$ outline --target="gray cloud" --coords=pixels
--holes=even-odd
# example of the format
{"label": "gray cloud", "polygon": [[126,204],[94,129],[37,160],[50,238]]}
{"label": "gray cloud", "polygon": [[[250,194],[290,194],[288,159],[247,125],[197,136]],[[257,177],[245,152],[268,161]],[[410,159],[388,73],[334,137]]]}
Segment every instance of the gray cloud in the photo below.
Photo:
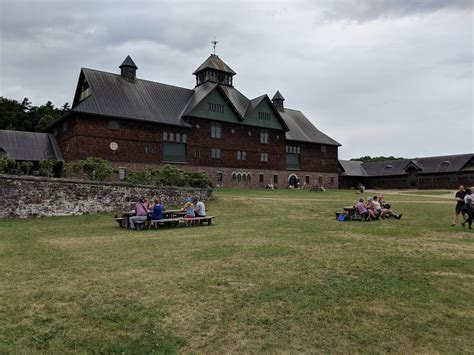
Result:
{"label": "gray cloud", "polygon": [[300,109],[321,129],[342,143],[341,156],[346,158],[364,155],[393,155],[416,156],[473,151],[472,65],[473,61],[472,6],[470,1],[412,1],[366,0],[266,2],[178,1],[17,1],[7,0],[0,3],[0,95],[20,99],[27,95],[36,105],[51,99],[57,106],[72,99],[80,67],[86,67],[115,72],[125,56],[130,54],[139,67],[138,75],[142,78],[193,88],[194,80],[191,73],[211,52],[209,42],[215,34],[219,42],[218,53],[237,73],[235,86],[249,97],[281,90],[289,107]]}

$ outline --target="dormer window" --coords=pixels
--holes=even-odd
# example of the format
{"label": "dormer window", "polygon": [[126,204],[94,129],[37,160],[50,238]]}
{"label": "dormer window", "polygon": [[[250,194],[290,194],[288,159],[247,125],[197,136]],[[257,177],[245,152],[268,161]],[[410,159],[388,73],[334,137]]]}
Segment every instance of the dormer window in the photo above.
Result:
{"label": "dormer window", "polygon": [[87,81],[84,81],[82,87],[81,93],[80,95],[79,102],[84,100],[92,94],[88,83]]}

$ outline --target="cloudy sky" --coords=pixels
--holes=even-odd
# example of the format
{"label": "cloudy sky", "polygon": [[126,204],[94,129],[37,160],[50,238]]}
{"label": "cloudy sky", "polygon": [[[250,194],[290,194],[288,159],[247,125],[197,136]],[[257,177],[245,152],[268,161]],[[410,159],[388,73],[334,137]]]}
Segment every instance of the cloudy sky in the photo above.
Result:
{"label": "cloudy sky", "polygon": [[341,143],[340,158],[350,158],[365,155],[390,155],[411,157],[474,152],[473,83],[473,9],[471,0],[416,0],[222,1],[138,1],[0,0],[0,96],[21,100],[25,96],[38,105],[50,100],[56,105],[71,102],[81,66],[118,73],[118,66],[128,53],[139,66],[138,77],[191,88],[195,85],[192,73],[211,52],[210,41],[215,35],[218,41],[217,54],[237,72],[233,85],[250,98],[266,93],[271,97],[277,89],[286,97],[285,106],[302,110],[316,126]]}

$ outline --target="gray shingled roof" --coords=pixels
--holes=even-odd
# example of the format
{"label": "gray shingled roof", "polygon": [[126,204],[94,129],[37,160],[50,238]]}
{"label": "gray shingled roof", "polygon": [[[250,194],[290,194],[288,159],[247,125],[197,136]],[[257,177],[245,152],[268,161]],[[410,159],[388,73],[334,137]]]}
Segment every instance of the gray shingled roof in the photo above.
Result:
{"label": "gray shingled roof", "polygon": [[220,71],[221,71],[234,75],[237,73],[231,69],[225,62],[220,59],[217,55],[211,54],[192,74],[196,74],[208,68],[214,69]]}
{"label": "gray shingled roof", "polygon": [[340,165],[341,165],[343,170],[340,174],[340,175],[347,176],[366,176],[366,173],[362,166],[362,162],[361,161],[339,160]]}
{"label": "gray shingled roof", "polygon": [[[411,165],[415,166],[418,170],[418,174],[428,174],[448,172],[458,172],[472,159],[474,159],[474,153],[466,154],[428,157],[409,159],[404,159],[385,161],[364,163],[355,161],[347,161],[341,160],[339,161],[344,170],[346,176],[360,176],[377,177],[403,175],[407,174],[406,168]],[[355,167],[358,163],[361,170]]]}
{"label": "gray shingled roof", "polygon": [[316,128],[305,116],[301,111],[285,108],[284,112],[280,112],[280,114],[288,126],[289,130],[286,134],[286,139],[289,140],[304,142],[320,143],[320,144],[340,146],[341,144],[331,138]]}
{"label": "gray shingled roof", "polygon": [[186,122],[181,119],[181,113],[194,93],[193,90],[183,88],[146,80],[138,79],[134,82],[124,80],[120,75],[111,73],[88,69],[82,69],[86,79],[93,94],[75,106],[72,110],[76,112],[102,115],[106,116],[140,120],[180,126],[189,126]]}
{"label": "gray shingled roof", "polygon": [[[74,113],[80,113],[96,115],[187,127],[191,126],[184,120],[204,98],[216,88],[224,95],[242,121],[252,112],[262,100],[267,100],[271,104],[270,100],[266,94],[250,100],[234,87],[207,82],[194,88],[193,90],[141,79],[133,81],[125,80],[118,74],[83,68],[81,72],[73,108],[59,119],[50,125],[48,129],[56,125],[62,120]],[[308,142],[339,146],[340,144],[320,131],[299,111],[286,109],[283,113],[274,109],[275,115],[280,118],[285,130],[291,130],[285,134],[287,139],[304,142]],[[87,82],[91,91],[91,95],[82,101],[77,103],[83,78]],[[206,62],[222,62],[217,56],[211,55]],[[232,70],[226,66],[224,70]]]}
{"label": "gray shingled roof", "polygon": [[53,135],[45,133],[41,133],[20,131],[0,130],[0,146],[7,154],[10,159],[28,161],[38,161],[50,159],[61,161],[63,160],[55,139]]}

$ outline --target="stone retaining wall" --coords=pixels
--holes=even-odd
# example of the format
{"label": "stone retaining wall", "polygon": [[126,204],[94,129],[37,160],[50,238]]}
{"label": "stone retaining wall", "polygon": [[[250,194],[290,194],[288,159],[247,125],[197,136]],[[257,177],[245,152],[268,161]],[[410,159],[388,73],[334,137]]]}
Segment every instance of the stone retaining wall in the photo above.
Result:
{"label": "stone retaining wall", "polygon": [[212,197],[212,189],[207,189],[171,187],[160,187],[122,183],[97,182],[78,180],[23,176],[0,175],[0,200],[2,204],[0,211],[0,218],[10,217],[53,216],[58,216],[129,210],[135,201],[140,197],[144,196],[149,198],[160,197],[164,205],[180,205],[186,197],[198,196],[203,200],[207,200]]}

